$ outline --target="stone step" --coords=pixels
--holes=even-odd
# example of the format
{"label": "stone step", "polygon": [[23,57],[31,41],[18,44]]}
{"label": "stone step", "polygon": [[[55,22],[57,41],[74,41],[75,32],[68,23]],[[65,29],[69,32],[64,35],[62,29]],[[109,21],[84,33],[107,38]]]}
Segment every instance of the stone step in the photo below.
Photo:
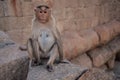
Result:
{"label": "stone step", "polygon": [[19,50],[18,45],[14,44],[15,45],[7,45],[3,48],[0,48],[0,80],[26,80],[27,75],[28,71],[29,60],[27,56],[27,53]]}
{"label": "stone step", "polygon": [[30,70],[28,74],[27,80],[77,80],[77,78],[78,78],[86,71],[88,70],[85,68],[83,68],[81,67],[70,63],[70,64],[61,63],[54,66],[54,71],[52,72],[48,72],[45,67],[44,65],[39,66],[35,67],[34,67],[31,69]]}

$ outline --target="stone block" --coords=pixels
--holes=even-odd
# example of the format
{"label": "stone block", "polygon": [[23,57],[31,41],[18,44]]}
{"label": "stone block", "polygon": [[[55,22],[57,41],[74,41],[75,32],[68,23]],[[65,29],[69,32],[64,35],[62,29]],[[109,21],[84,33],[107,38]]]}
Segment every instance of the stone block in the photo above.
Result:
{"label": "stone block", "polygon": [[111,27],[113,27],[114,33],[115,31],[114,35],[116,35],[120,34],[120,22],[118,21],[113,20],[115,21],[111,22],[115,24],[111,24],[110,28]]}
{"label": "stone block", "polygon": [[0,80],[26,80],[29,66],[28,67],[29,63],[29,60],[27,56],[27,52],[20,51],[18,45],[16,44],[12,45],[7,45],[3,48],[0,49],[0,75],[1,73],[0,78]]}
{"label": "stone block", "polygon": [[120,32],[120,27],[119,29],[120,25],[120,22],[119,22],[115,20],[112,21],[104,25],[101,25],[101,27],[95,27],[95,30],[98,34],[100,38],[100,43],[104,44],[110,40],[114,37],[118,35]]}
{"label": "stone block", "polygon": [[79,66],[78,66],[71,64],[57,64],[59,65],[55,65],[54,70],[55,68],[54,72],[51,73],[49,72],[44,68],[46,66],[41,66],[35,67],[29,71],[31,72],[28,73],[28,77],[27,80],[74,80],[78,78],[80,74],[81,75],[85,70],[86,72],[86,69]]}
{"label": "stone block", "polygon": [[[73,14],[75,17],[75,19],[83,19],[84,17],[84,8],[79,8],[81,7],[77,8],[76,7],[74,14]],[[74,9],[74,8],[73,7],[73,9]]]}
{"label": "stone block", "polygon": [[[96,6],[91,6],[83,8],[84,16],[83,14],[84,18],[91,18],[95,16],[95,12]],[[89,0],[84,0],[87,1]]]}
{"label": "stone block", "polygon": [[79,65],[82,67],[92,68],[92,62],[89,57],[88,57],[86,53],[85,53],[81,55],[70,61],[74,64]]}
{"label": "stone block", "polygon": [[26,28],[31,28],[32,20],[33,17],[32,16],[28,17],[30,16],[26,17],[7,17],[3,18],[5,19],[5,23],[7,24],[3,24],[6,31],[13,30],[20,30]]}
{"label": "stone block", "polygon": [[118,79],[116,80],[119,80],[120,74],[120,62],[118,61],[116,61],[115,64],[115,66],[113,70],[115,74]]}
{"label": "stone block", "polygon": [[[93,62],[93,64],[95,67],[99,67],[105,64],[107,62],[109,63],[108,61],[110,60],[112,57],[115,56],[116,53],[119,51],[120,51],[120,46],[119,45],[120,45],[120,39],[119,38],[114,39],[113,41],[109,42],[110,43],[102,47],[99,47],[93,50],[92,50],[88,53],[90,55]],[[109,62],[112,62],[114,65],[113,60]],[[111,65],[109,65],[111,67]],[[113,58],[114,59],[114,58]],[[110,63],[111,64],[111,63]],[[113,65],[112,65],[113,66]]]}
{"label": "stone block", "polygon": [[112,53],[110,49],[106,47],[101,47],[103,48],[96,48],[96,49],[89,52],[90,57],[91,56],[93,63],[94,66],[96,67],[100,67],[106,63],[112,56]]}
{"label": "stone block", "polygon": [[94,68],[92,69],[91,69],[82,75],[79,79],[80,80],[115,80],[115,76],[113,72],[107,72],[103,70],[95,68]]}
{"label": "stone block", "polygon": [[33,16],[34,14],[34,9],[32,3],[33,2],[25,1],[23,2],[22,0],[22,6],[21,4],[22,8],[23,16]]}
{"label": "stone block", "polygon": [[2,17],[0,19],[0,30],[4,31],[8,30],[6,28],[6,24],[5,19],[6,18]]}
{"label": "stone block", "polygon": [[66,0],[63,2],[65,3],[65,7],[68,8],[78,8],[78,0],[69,0],[69,2]]}
{"label": "stone block", "polygon": [[22,42],[21,40],[22,44],[26,44],[28,39],[29,38],[30,38],[31,33],[31,29],[29,28],[27,29],[23,29],[22,33],[23,37],[23,38]]}
{"label": "stone block", "polygon": [[56,10],[63,10],[64,9],[66,4],[65,5],[65,0],[54,0],[54,4],[53,9]]}
{"label": "stone block", "polygon": [[5,32],[1,31],[0,32],[0,43],[3,43],[7,41],[8,40],[10,40],[10,38]]}
{"label": "stone block", "polygon": [[6,32],[10,37],[12,40],[20,44],[21,44],[24,38],[23,39],[23,35],[22,30],[11,30]]}
{"label": "stone block", "polygon": [[66,20],[64,19],[68,17],[65,16],[65,9],[61,10],[57,9],[59,10],[54,10],[53,13],[54,16],[57,21],[62,20]]}
{"label": "stone block", "polygon": [[21,0],[5,0],[4,3],[4,8],[5,16],[22,16],[23,14],[22,13]]}
{"label": "stone block", "polygon": [[115,55],[114,55],[108,60],[107,65],[109,69],[113,69],[115,65]]}
{"label": "stone block", "polygon": [[77,25],[76,23],[77,21],[73,19],[74,20],[68,20],[70,19],[64,21],[63,30],[66,31],[76,31]]}
{"label": "stone block", "polygon": [[96,4],[96,6],[100,5],[100,0],[94,0],[88,1],[90,0],[78,0],[79,6],[80,7],[86,7],[95,6]]}
{"label": "stone block", "polygon": [[87,50],[86,51],[95,47],[99,44],[99,38],[97,34],[94,30],[90,29],[86,29],[88,30],[84,30],[80,32],[79,33],[79,34],[85,41],[87,45],[86,44]]}
{"label": "stone block", "polygon": [[88,48],[86,43],[84,39],[77,34],[79,33],[74,32],[70,33],[72,32],[67,31],[66,32],[65,31],[63,35],[65,36],[62,37],[63,43],[63,49],[65,54],[64,55],[66,58],[70,60],[71,59],[73,59],[79,55],[77,54],[81,54],[85,52]]}
{"label": "stone block", "polygon": [[0,1],[0,17],[3,17],[4,15],[3,3],[3,1]]}
{"label": "stone block", "polygon": [[72,8],[66,8],[65,11],[65,18],[69,20],[76,18],[75,17],[74,13],[75,14],[76,13],[76,9]]}
{"label": "stone block", "polygon": [[6,31],[19,29],[19,30],[23,28],[24,27],[20,24],[24,24],[23,23],[22,17],[5,17],[5,24],[6,22],[5,26],[4,26]]}
{"label": "stone block", "polygon": [[82,19],[78,19],[76,22],[77,26],[76,31],[80,31],[78,32],[82,31],[92,28],[91,24],[92,22],[93,21],[89,18],[84,18]]}
{"label": "stone block", "polygon": [[24,16],[26,17],[22,17],[22,21],[20,25],[24,28],[22,29],[31,29],[32,25],[31,27],[32,23],[33,16]]}

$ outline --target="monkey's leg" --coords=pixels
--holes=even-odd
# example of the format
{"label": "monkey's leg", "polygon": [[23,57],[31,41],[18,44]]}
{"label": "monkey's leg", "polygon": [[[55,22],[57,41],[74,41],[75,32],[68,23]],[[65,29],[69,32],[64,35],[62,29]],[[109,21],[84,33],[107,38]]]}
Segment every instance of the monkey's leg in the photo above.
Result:
{"label": "monkey's leg", "polygon": [[37,40],[33,40],[33,48],[34,56],[37,61],[36,64],[37,65],[41,64],[41,60],[40,57],[41,53],[39,49],[39,44]]}
{"label": "monkey's leg", "polygon": [[67,64],[71,62],[66,59],[64,59],[64,55],[63,50],[62,41],[61,40],[57,40],[57,44],[59,55],[59,61],[56,63],[67,63]]}
{"label": "monkey's leg", "polygon": [[53,70],[53,66],[54,62],[58,55],[57,47],[56,43],[53,48],[49,53],[50,53],[50,57],[47,64],[47,70],[50,72],[54,71]]}

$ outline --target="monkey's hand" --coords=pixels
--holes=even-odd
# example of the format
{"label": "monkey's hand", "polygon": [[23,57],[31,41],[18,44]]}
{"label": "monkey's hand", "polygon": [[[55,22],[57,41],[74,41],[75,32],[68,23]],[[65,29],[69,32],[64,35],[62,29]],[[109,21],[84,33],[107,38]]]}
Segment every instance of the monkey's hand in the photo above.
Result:
{"label": "monkey's hand", "polygon": [[46,67],[49,72],[53,72],[54,70],[52,65],[47,65]]}

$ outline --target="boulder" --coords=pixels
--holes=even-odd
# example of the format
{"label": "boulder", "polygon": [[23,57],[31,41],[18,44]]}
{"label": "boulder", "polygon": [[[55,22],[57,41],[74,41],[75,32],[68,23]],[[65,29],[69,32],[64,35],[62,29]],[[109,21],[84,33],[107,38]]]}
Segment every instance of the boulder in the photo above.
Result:
{"label": "boulder", "polygon": [[26,80],[27,75],[28,71],[29,60],[27,56],[27,52],[20,51],[18,48],[18,45],[14,44],[15,45],[8,45],[3,48],[0,49],[0,80]]}
{"label": "boulder", "polygon": [[0,31],[0,80],[26,80],[27,75],[28,71],[28,69],[29,61],[28,56],[26,51],[20,51],[19,49],[19,45],[13,42],[9,37],[9,36],[2,31]]}
{"label": "boulder", "polygon": [[119,34],[120,32],[120,27],[119,29],[120,25],[120,22],[119,22],[115,20],[112,21],[108,23],[94,28],[94,29],[97,33],[99,37],[100,43],[101,44],[105,44],[109,42],[107,41],[109,41]]}
{"label": "boulder", "polygon": [[83,53],[85,52],[83,51],[87,51],[85,50],[89,48],[85,46],[87,46],[87,45],[84,39],[82,37],[81,38],[77,32],[71,32],[73,33],[69,32],[65,32],[65,35],[62,37],[63,39],[62,38],[63,42],[63,49],[65,58],[69,59],[69,60],[73,59],[78,56],[80,52]]}
{"label": "boulder", "polygon": [[118,79],[119,80],[120,80],[120,62],[116,61],[115,64],[115,66],[113,70],[115,74]]}
{"label": "boulder", "polygon": [[80,55],[98,46],[103,44],[107,44],[108,43],[118,35],[120,34],[120,27],[119,29],[120,25],[119,25],[120,23],[120,22],[119,22],[115,20],[112,21],[103,25],[94,27],[93,29],[89,29],[85,30],[78,32],[80,31],[73,31],[69,30],[63,31],[62,35],[63,45],[64,54],[66,58],[70,60],[75,58]]}
{"label": "boulder", "polygon": [[88,53],[91,58],[93,62],[93,64],[95,67],[99,67],[103,65],[107,62],[108,62],[108,67],[113,68],[115,59],[114,57],[116,54],[116,53],[120,51],[120,37],[116,37],[116,38],[107,44],[101,47],[95,48],[95,49],[88,52]]}
{"label": "boulder", "polygon": [[78,77],[83,74],[86,70],[86,68],[83,68],[79,66],[71,64],[72,63],[68,64],[60,63],[62,64],[55,65],[54,70],[55,68],[54,72],[48,72],[45,67],[46,66],[40,66],[34,67],[29,71],[27,80],[77,80]]}
{"label": "boulder", "polygon": [[79,79],[80,80],[116,80],[115,77],[114,73],[112,72],[108,72],[100,69],[94,68],[92,69],[91,69],[82,75]]}
{"label": "boulder", "polygon": [[114,55],[108,60],[107,64],[106,62],[108,68],[111,69],[113,69],[115,65],[115,55]]}
{"label": "boulder", "polygon": [[92,68],[93,67],[92,64],[93,66],[91,59],[90,60],[89,55],[88,57],[86,53],[85,53],[72,60],[70,61],[74,64],[79,65],[82,67]]}

